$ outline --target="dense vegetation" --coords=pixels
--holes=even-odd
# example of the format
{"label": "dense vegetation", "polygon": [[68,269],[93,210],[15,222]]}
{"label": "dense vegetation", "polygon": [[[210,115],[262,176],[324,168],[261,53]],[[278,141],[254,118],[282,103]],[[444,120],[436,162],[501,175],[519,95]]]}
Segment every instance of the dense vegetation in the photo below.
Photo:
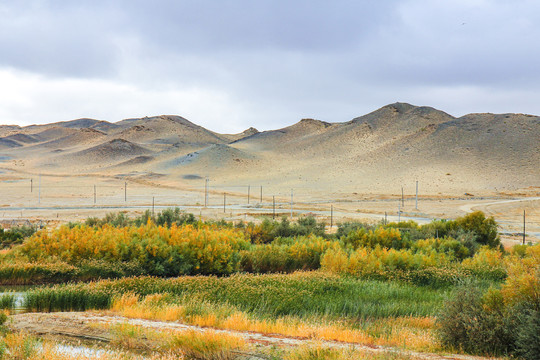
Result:
{"label": "dense vegetation", "polygon": [[36,228],[32,226],[16,226],[9,229],[5,229],[0,226],[0,249],[8,248],[14,245],[21,244],[24,238],[28,237],[36,232]]}
{"label": "dense vegetation", "polygon": [[[69,224],[53,230],[42,230],[29,237],[24,244],[3,256],[0,274],[0,282],[24,283],[111,278],[139,275],[164,276],[197,275],[227,275],[238,272],[273,273],[323,269],[334,273],[351,275],[362,278],[404,280],[419,284],[446,285],[471,277],[495,280],[502,280],[506,276],[494,221],[477,212],[453,221],[439,221],[420,226],[412,222],[372,226],[351,223],[340,225],[337,234],[332,236],[324,233],[325,225],[309,217],[292,224],[285,219],[278,221],[265,220],[258,224],[195,221],[194,215],[181,213],[178,209],[167,209],[152,219],[149,212],[136,219],[129,219],[123,214],[110,214],[102,219],[91,218],[82,224]],[[435,227],[440,237],[426,237],[433,234]]]}
{"label": "dense vegetation", "polygon": [[[300,331],[309,337],[316,333],[318,338],[404,346],[397,339],[407,338],[407,347],[430,349],[436,341],[448,349],[488,355],[507,354],[528,359],[538,358],[540,299],[540,246],[515,246],[509,254],[501,246],[495,221],[478,211],[452,221],[434,221],[425,225],[408,222],[370,225],[359,223],[340,223],[336,234],[326,234],[324,225],[309,216],[293,223],[285,219],[274,221],[266,219],[260,223],[203,222],[176,209],[167,209],[154,217],[148,212],[133,220],[120,213],[30,234],[22,243],[0,253],[0,282],[13,284],[66,282],[111,279],[87,283],[75,283],[39,288],[28,293],[26,299],[28,308],[39,311],[111,309],[124,315],[137,314],[144,317],[179,320],[199,325],[295,334]],[[11,308],[14,303],[13,295],[0,297],[0,308]],[[432,336],[438,328],[439,341]]]}
{"label": "dense vegetation", "polygon": [[444,345],[460,349],[472,353],[494,355],[509,354],[530,360],[540,359],[540,245],[526,247],[518,245],[507,263],[508,279],[499,287],[494,287],[484,292],[470,285],[462,287],[445,305],[444,310],[439,316],[439,320],[441,340]]}

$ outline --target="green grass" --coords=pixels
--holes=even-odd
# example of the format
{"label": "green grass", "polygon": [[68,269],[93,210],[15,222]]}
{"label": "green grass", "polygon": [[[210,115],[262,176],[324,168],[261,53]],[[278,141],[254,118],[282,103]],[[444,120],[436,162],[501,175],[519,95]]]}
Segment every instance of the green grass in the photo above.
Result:
{"label": "green grass", "polygon": [[39,311],[65,311],[109,308],[114,297],[126,293],[133,293],[142,296],[157,293],[168,293],[172,302],[184,303],[197,300],[219,304],[229,305],[262,318],[273,318],[290,315],[305,318],[316,316],[339,318],[375,318],[409,316],[431,316],[438,312],[443,301],[448,295],[452,288],[435,288],[392,281],[362,280],[325,274],[318,272],[301,272],[292,274],[254,275],[240,274],[227,277],[199,276],[164,279],[148,277],[127,278],[83,284],[71,284],[40,288],[29,291],[26,296],[26,304],[29,309]]}
{"label": "green grass", "polygon": [[5,294],[0,295],[0,309],[13,309],[15,306],[16,298],[14,294],[9,293],[5,293]]}
{"label": "green grass", "polygon": [[43,287],[34,289],[27,292],[24,297],[24,307],[30,311],[46,312],[59,311],[83,311],[91,309],[109,309],[112,299],[113,292],[95,290],[89,285],[80,283],[76,284],[58,285],[50,287]]}

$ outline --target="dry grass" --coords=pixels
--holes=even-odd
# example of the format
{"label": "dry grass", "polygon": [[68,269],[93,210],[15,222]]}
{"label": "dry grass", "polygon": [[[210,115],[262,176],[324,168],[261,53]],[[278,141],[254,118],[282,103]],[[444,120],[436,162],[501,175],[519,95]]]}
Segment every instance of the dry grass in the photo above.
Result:
{"label": "dry grass", "polygon": [[246,349],[248,345],[246,341],[242,338],[237,336],[215,332],[210,330],[205,331],[185,330],[162,330],[150,329],[143,326],[124,323],[119,324],[102,324],[96,325],[105,331],[109,331],[113,336],[111,344],[123,350],[132,350],[152,352],[158,352],[164,354],[175,354],[190,359],[220,360],[233,359],[235,352]]}
{"label": "dry grass", "polygon": [[137,318],[166,321],[180,321],[191,325],[239,331],[249,331],[267,334],[279,334],[284,336],[305,338],[317,340],[325,340],[374,345],[393,346],[422,351],[435,351],[439,350],[433,331],[435,321],[434,317],[403,317],[366,320],[359,323],[332,321],[319,318],[307,321],[292,316],[280,317],[276,319],[269,319],[255,318],[237,310],[227,309],[216,309],[216,305],[207,304],[208,310],[201,313],[200,308],[197,314],[192,314],[189,308],[192,304],[167,304],[167,295],[161,294],[152,295],[142,298],[132,294],[126,294],[114,301],[111,309],[113,313],[130,318]]}
{"label": "dry grass", "polygon": [[370,352],[353,349],[333,349],[322,346],[304,346],[290,351],[283,356],[283,360],[354,360],[358,359],[369,360],[405,360],[414,359],[409,355],[396,353],[394,352]]}
{"label": "dry grass", "polygon": [[220,334],[210,331],[201,332],[193,331],[177,332],[171,337],[168,345],[171,351],[176,351],[180,350],[183,355],[188,359],[223,360],[233,359],[237,357],[236,352],[247,348],[247,343],[242,338],[221,333]]}

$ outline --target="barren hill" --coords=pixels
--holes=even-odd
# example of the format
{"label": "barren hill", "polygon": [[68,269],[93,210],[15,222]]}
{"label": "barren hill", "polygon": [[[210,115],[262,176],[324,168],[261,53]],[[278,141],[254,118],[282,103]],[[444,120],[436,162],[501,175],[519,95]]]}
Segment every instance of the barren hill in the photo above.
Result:
{"label": "barren hill", "polygon": [[226,140],[219,135],[193,123],[179,116],[161,116],[124,120],[116,123],[121,131],[113,134],[120,138],[131,141],[150,144],[150,143],[167,144],[181,143],[196,144],[214,144],[226,142]]}
{"label": "barren hill", "polygon": [[457,118],[434,108],[396,102],[342,124],[306,118],[283,129],[260,132],[251,128],[239,134],[221,134],[210,131],[179,116],[166,115],[125,120],[115,123],[90,119],[83,119],[28,127],[0,126],[0,156],[14,159],[12,167],[22,166],[15,159],[26,161],[25,172],[38,164],[49,164],[50,171],[65,172],[69,169],[109,175],[127,174],[133,171],[162,174],[167,181],[177,182],[209,176],[225,186],[254,183],[266,184],[280,188],[299,188],[324,193],[381,193],[398,192],[402,185],[420,181],[425,192],[446,194],[514,192],[540,187],[540,117],[520,114],[470,114]]}

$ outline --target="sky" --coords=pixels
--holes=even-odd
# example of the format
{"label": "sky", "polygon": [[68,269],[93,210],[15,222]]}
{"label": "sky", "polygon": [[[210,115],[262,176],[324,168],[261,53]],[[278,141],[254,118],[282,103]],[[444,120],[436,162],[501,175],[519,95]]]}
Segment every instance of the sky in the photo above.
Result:
{"label": "sky", "polygon": [[62,121],[86,117],[115,122],[123,119],[165,114],[182,116],[197,124],[221,133],[236,133],[252,126],[262,130],[281,128],[306,117],[332,122],[345,122],[396,101],[435,107],[455,116],[478,112],[540,114],[540,25],[540,1],[532,0],[370,0],[152,0],[104,0],[76,1],[0,0],[0,123],[24,125]]}

